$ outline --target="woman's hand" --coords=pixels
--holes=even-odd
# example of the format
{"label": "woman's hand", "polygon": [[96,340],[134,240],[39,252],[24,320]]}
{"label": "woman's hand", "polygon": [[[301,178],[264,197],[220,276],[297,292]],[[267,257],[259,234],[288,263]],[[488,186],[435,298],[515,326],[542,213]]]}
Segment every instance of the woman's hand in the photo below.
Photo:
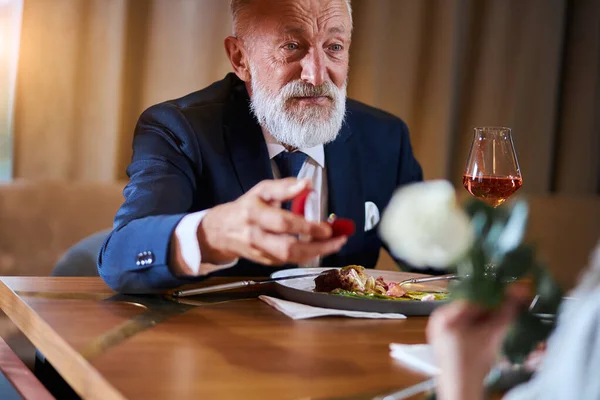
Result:
{"label": "woman's hand", "polygon": [[438,380],[438,399],[443,400],[480,400],[483,396],[483,381],[495,361],[507,329],[510,323],[516,316],[520,308],[527,302],[528,292],[523,286],[513,285],[508,289],[506,299],[498,309],[488,309],[464,300],[458,300],[438,309],[431,315],[427,328],[427,334],[428,342],[432,345],[436,360],[441,369],[441,374]]}

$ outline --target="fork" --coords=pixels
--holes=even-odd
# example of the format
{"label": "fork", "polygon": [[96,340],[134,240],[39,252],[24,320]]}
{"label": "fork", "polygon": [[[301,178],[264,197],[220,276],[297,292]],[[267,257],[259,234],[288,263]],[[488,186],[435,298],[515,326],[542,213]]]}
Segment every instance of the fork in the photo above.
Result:
{"label": "fork", "polygon": [[398,286],[402,286],[406,284],[411,284],[427,282],[443,280],[448,280],[459,279],[459,277],[455,274],[448,274],[450,275],[445,275],[437,276],[422,278],[414,278],[408,279],[398,282]]}

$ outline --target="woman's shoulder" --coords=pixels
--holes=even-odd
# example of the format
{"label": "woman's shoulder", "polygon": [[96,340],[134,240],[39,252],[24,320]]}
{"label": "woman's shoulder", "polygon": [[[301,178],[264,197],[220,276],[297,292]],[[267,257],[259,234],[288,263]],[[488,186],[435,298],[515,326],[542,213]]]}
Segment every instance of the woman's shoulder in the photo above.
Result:
{"label": "woman's shoulder", "polygon": [[593,253],[588,267],[582,276],[578,285],[568,296],[564,301],[557,326],[549,341],[545,358],[541,368],[529,382],[516,388],[507,394],[506,400],[527,400],[542,399],[547,400],[572,398],[577,399],[600,399],[600,381],[597,374],[600,369],[600,246],[597,246]]}

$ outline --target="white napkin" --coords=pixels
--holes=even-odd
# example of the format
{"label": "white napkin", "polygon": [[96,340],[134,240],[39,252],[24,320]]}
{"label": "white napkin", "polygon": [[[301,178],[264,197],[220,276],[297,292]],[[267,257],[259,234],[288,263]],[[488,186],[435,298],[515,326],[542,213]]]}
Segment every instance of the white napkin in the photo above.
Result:
{"label": "white napkin", "polygon": [[403,314],[391,313],[382,313],[355,311],[350,311],[334,309],[330,309],[311,306],[284,300],[268,296],[262,295],[258,298],[266,303],[294,320],[305,319],[324,316],[343,316],[355,318],[388,319],[404,319],[407,317]]}
{"label": "white napkin", "polygon": [[427,344],[418,344],[414,345],[394,343],[390,344],[391,356],[402,363],[408,368],[414,371],[430,376],[434,376],[440,373],[439,368],[436,364],[431,346]]}

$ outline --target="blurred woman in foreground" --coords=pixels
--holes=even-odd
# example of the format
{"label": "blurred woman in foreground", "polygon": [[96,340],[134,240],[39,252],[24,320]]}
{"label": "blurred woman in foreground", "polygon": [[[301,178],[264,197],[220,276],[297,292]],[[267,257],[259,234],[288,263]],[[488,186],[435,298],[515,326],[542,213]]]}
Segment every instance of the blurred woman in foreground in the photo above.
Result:
{"label": "blurred woman in foreground", "polygon": [[[505,398],[509,400],[565,399],[600,400],[600,242],[595,251],[588,269],[571,295],[574,299],[562,305],[557,327],[548,342],[547,353],[540,369],[529,382],[510,391]],[[483,381],[495,361],[507,329],[527,300],[526,294],[517,287],[512,287],[500,309],[492,312],[474,304],[464,301],[456,301],[439,309],[432,314],[427,330],[428,341],[433,347],[436,359],[442,371],[438,379],[437,395],[439,400],[481,400],[484,394]]]}

